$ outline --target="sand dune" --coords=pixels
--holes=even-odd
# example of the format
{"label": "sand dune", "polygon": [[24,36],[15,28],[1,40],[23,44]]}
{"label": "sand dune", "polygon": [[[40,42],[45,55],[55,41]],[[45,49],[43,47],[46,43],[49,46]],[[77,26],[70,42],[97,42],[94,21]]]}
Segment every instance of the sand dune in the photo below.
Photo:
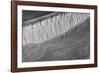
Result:
{"label": "sand dune", "polygon": [[22,61],[25,62],[41,61],[48,61],[63,60],[70,60],[85,59],[89,59],[90,57],[90,22],[89,18],[87,19],[82,23],[76,27],[72,29],[64,34],[57,37],[53,38],[50,40],[46,41],[43,43],[37,44],[39,43],[31,43],[23,45],[22,54]]}
{"label": "sand dune", "polygon": [[[86,19],[89,18],[89,14],[87,13],[74,13],[70,12],[68,13],[58,12],[54,12],[56,13],[52,13],[41,17],[39,17],[35,19],[29,20],[23,23],[26,23],[23,25],[27,24],[25,25],[27,26],[23,26],[23,44],[33,42],[42,42],[46,40],[51,39],[57,36],[61,35],[70,30],[74,27],[78,25]],[[34,24],[29,24],[32,22]]]}

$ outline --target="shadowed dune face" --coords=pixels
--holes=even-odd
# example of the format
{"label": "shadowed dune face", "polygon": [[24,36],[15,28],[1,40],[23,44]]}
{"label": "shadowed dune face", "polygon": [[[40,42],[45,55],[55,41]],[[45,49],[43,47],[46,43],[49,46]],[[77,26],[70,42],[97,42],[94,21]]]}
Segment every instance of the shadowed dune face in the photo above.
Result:
{"label": "shadowed dune face", "polygon": [[37,18],[41,16],[46,15],[54,12],[42,11],[30,11],[24,10],[22,11],[23,13],[22,12],[23,16],[22,14],[23,18],[22,21],[25,21]]}
{"label": "shadowed dune face", "polygon": [[53,12],[55,13],[46,14],[48,15],[41,16],[37,18],[23,22],[23,38],[22,36],[23,40],[23,44],[32,43],[33,41],[33,43],[37,42],[35,43],[40,43],[45,41],[50,40],[53,38],[61,35],[68,31],[69,31],[73,28],[77,26],[82,22],[88,18],[89,18],[89,14],[87,13],[81,13],[65,12]]}
{"label": "shadowed dune face", "polygon": [[32,43],[27,44],[23,45],[22,52],[22,62],[27,62],[42,61],[49,61],[64,60],[72,60],[85,59],[89,59],[90,57],[90,21],[89,19],[91,18],[86,19],[83,23],[79,23],[81,24],[71,30],[65,33],[64,34],[57,37],[53,38],[52,39],[40,44]]}

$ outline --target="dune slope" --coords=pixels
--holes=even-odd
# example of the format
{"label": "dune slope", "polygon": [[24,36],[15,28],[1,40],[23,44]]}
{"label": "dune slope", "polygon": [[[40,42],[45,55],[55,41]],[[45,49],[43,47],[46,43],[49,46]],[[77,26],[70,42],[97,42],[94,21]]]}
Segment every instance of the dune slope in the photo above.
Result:
{"label": "dune slope", "polygon": [[57,37],[44,42],[44,43],[39,44],[38,42],[38,44],[34,43],[31,43],[23,45],[22,54],[22,62],[26,62],[41,61],[49,61],[64,60],[72,60],[85,59],[89,59],[90,57],[90,22],[89,18],[87,19],[82,23],[76,27],[69,31],[64,34]]}

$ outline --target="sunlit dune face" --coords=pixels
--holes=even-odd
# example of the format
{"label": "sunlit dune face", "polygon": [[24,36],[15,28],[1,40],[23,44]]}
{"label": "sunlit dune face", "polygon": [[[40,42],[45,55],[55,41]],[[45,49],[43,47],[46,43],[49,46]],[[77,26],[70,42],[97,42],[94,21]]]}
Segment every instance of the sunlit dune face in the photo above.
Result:
{"label": "sunlit dune face", "polygon": [[[34,42],[38,43],[46,41],[58,36],[63,34],[68,31],[69,31],[76,26],[77,26],[88,18],[89,18],[89,14],[87,13],[80,13],[64,12],[53,12],[55,13],[51,13],[47,15],[43,16],[40,17],[35,19],[29,20],[24,22],[23,31],[23,38],[22,36],[23,40],[23,44],[25,43],[29,43]],[[30,24],[30,20],[31,22],[33,24]]]}

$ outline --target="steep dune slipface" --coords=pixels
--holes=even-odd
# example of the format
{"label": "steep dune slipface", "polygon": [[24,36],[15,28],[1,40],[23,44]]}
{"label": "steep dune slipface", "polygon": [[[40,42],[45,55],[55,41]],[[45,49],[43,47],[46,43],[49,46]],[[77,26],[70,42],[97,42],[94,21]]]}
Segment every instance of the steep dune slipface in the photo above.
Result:
{"label": "steep dune slipface", "polygon": [[64,60],[70,60],[85,59],[89,59],[90,57],[90,21],[89,19],[91,18],[87,18],[87,19],[83,21],[85,22],[80,23],[80,24],[69,31],[68,31],[63,34],[53,38],[42,43],[33,43],[35,42],[23,44],[22,55],[22,61],[25,62],[41,61],[49,61]]}
{"label": "steep dune slipface", "polygon": [[23,44],[30,43],[34,42],[33,43],[37,42],[35,43],[40,43],[53,38],[63,34],[68,31],[69,31],[73,28],[77,26],[82,22],[89,17],[89,14],[87,13],[74,13],[70,12],[68,13],[58,12],[54,12],[56,13],[52,13],[38,18],[24,22],[25,23],[23,24],[28,26],[24,26],[23,29]]}

